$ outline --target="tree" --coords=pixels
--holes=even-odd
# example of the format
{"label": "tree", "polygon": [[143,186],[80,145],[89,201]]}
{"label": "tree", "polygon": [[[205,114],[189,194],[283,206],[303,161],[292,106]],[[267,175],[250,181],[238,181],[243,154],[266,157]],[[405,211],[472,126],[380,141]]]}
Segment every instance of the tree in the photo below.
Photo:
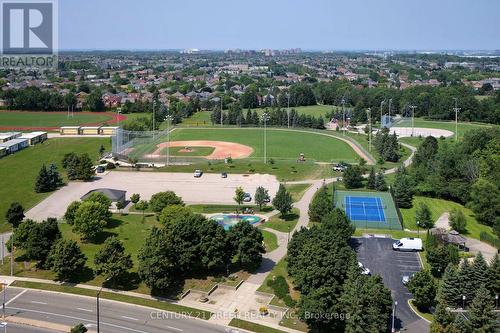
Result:
{"label": "tree", "polygon": [[131,195],[130,200],[134,205],[138,203],[140,199],[140,194],[136,193],[135,193]]}
{"label": "tree", "polygon": [[427,249],[426,258],[431,268],[431,272],[433,276],[437,277],[441,277],[445,270],[447,266],[451,263],[455,265],[459,263],[459,258],[458,251],[456,247],[450,244],[446,246],[439,245],[432,247],[428,246]]}
{"label": "tree", "polygon": [[280,184],[279,187],[278,191],[276,195],[272,201],[272,206],[273,204],[274,208],[280,211],[282,217],[286,215],[292,210],[293,200],[290,194],[286,189],[283,184]]}
{"label": "tree", "polygon": [[500,191],[495,185],[484,179],[479,179],[472,187],[468,204],[471,210],[473,211],[478,222],[492,226],[496,217],[500,215]]}
{"label": "tree", "polygon": [[71,328],[71,329],[70,333],[84,333],[88,332],[88,329],[81,323]]}
{"label": "tree", "polygon": [[497,317],[494,311],[494,302],[493,298],[489,292],[483,284],[479,289],[475,298],[474,298],[469,310],[469,317],[470,325],[474,332],[488,333],[492,333],[496,332],[497,326]]}
{"label": "tree", "polygon": [[11,224],[13,228],[17,228],[24,218],[25,217],[24,213],[24,209],[20,203],[18,202],[12,202],[7,211],[5,217],[7,221],[7,222]]}
{"label": "tree", "polygon": [[125,249],[122,242],[117,237],[111,237],[105,240],[103,247],[96,253],[94,260],[96,274],[101,275],[113,282],[118,282],[133,265],[131,255],[125,253]]}
{"label": "tree", "polygon": [[58,226],[57,220],[54,218],[49,218],[41,223],[30,223],[31,229],[24,243],[18,245],[25,250],[25,256],[30,259],[39,261],[39,266],[43,267],[49,254],[49,252],[52,246],[57,240],[61,238],[61,233]]}
{"label": "tree", "polygon": [[417,225],[425,229],[430,229],[434,227],[434,222],[432,218],[431,212],[428,206],[423,202],[419,202],[415,210],[415,218]]}
{"label": "tree", "polygon": [[400,167],[396,173],[396,174],[393,186],[393,191],[396,203],[400,208],[411,208],[412,206],[413,195],[413,191],[411,186],[409,177],[404,167]]}
{"label": "tree", "polygon": [[174,283],[177,275],[176,264],[175,260],[171,260],[171,253],[167,252],[169,248],[166,239],[164,230],[153,227],[150,234],[139,251],[138,258],[139,262],[138,271],[139,276],[146,285],[154,291],[164,291],[169,289]]}
{"label": "tree", "polygon": [[238,205],[238,211],[239,209],[239,208],[243,202],[245,197],[245,193],[242,187],[237,187],[235,191],[235,195],[233,198],[233,199]]}
{"label": "tree", "polygon": [[48,178],[49,182],[50,190],[54,190],[63,185],[63,181],[61,176],[60,175],[56,165],[53,163],[51,163],[47,171]]}
{"label": "tree", "polygon": [[48,171],[44,163],[40,169],[40,170],[36,180],[35,187],[35,192],[38,193],[50,192],[50,187]]}
{"label": "tree", "polygon": [[193,213],[190,208],[185,206],[179,205],[171,205],[164,208],[158,217],[158,221],[165,226],[174,224],[179,221],[184,220],[190,217]]}
{"label": "tree", "polygon": [[119,201],[116,203],[116,207],[121,215],[122,212],[122,209],[126,208],[125,207],[125,205],[123,201]]}
{"label": "tree", "polygon": [[328,189],[324,184],[319,191],[315,195],[309,206],[309,212],[308,210],[310,220],[316,222],[320,222],[322,218],[333,210],[333,204],[331,199],[328,193]]}
{"label": "tree", "polygon": [[173,191],[166,191],[164,192],[160,192],[153,195],[152,196],[149,202],[149,204],[151,208],[155,213],[159,213],[160,212],[166,207],[169,205],[184,205],[184,203],[181,198],[176,195]]}
{"label": "tree", "polygon": [[140,211],[142,211],[142,219],[144,220],[145,209],[146,210],[147,210],[149,206],[149,203],[147,201],[143,200],[142,200],[135,204],[135,208]]}
{"label": "tree", "polygon": [[427,310],[435,304],[436,290],[436,286],[433,278],[428,270],[423,270],[418,272],[413,276],[408,285],[408,289],[413,295],[414,303],[419,309],[423,310]]}
{"label": "tree", "polygon": [[489,268],[481,252],[478,252],[474,260],[472,265],[473,277],[474,283],[479,286],[483,285],[490,290],[492,289],[491,281],[492,282],[490,273]]}
{"label": "tree", "polygon": [[451,333],[462,333],[456,330],[454,323],[456,316],[451,312],[447,308],[447,303],[440,299],[437,304],[436,309],[434,313],[433,320],[430,326],[430,333],[440,333],[444,332]]}
{"label": "tree", "polygon": [[460,287],[460,282],[458,272],[456,268],[453,264],[449,264],[444,273],[442,279],[439,289],[438,295],[440,300],[447,306],[453,307],[457,307],[461,302],[462,298]]}
{"label": "tree", "polygon": [[92,179],[94,175],[93,164],[91,159],[87,153],[85,153],[78,157],[78,163],[76,167],[76,173],[77,179],[85,181],[88,181]]}
{"label": "tree", "polygon": [[385,180],[385,176],[382,170],[381,170],[377,173],[375,181],[375,189],[378,191],[386,191],[387,189],[387,184]]}
{"label": "tree", "polygon": [[243,267],[251,271],[259,267],[262,261],[262,255],[265,251],[263,244],[263,236],[261,231],[244,221],[241,221],[231,228],[228,232],[228,237],[229,243],[232,249],[235,257],[235,261]]}
{"label": "tree", "polygon": [[95,238],[103,229],[107,222],[110,217],[110,213],[107,207],[102,204],[102,203],[90,201],[86,201],[81,203],[80,207],[76,210],[75,217],[73,227],[73,231],[81,235],[82,239],[89,240]]}
{"label": "tree", "polygon": [[264,206],[269,202],[270,198],[268,191],[268,190],[261,186],[259,186],[256,190],[254,198],[255,202],[255,203],[259,205],[259,210],[262,210],[262,206]]}
{"label": "tree", "polygon": [[68,205],[68,206],[64,215],[64,218],[69,225],[73,225],[75,220],[75,216],[77,211],[81,204],[81,202],[79,201],[74,201]]}
{"label": "tree", "polygon": [[455,230],[460,233],[464,233],[465,232],[467,227],[467,223],[465,215],[462,210],[457,208],[453,208],[450,214],[449,222],[451,227]]}
{"label": "tree", "polygon": [[108,208],[110,207],[112,202],[107,196],[100,192],[96,191],[93,191],[88,197],[83,200],[85,202],[95,202],[99,203]]}
{"label": "tree", "polygon": [[227,234],[223,227],[215,221],[204,219],[204,221],[199,224],[197,231],[200,239],[199,244],[199,255],[202,267],[207,270],[212,270],[218,268],[223,268],[228,266],[232,258],[233,248],[232,248]]}
{"label": "tree", "polygon": [[105,151],[105,147],[101,144],[99,150],[99,156],[103,156]]}
{"label": "tree", "polygon": [[476,289],[477,287],[474,280],[474,272],[470,264],[469,264],[468,260],[465,260],[461,263],[458,275],[459,276],[460,286],[461,295],[465,297],[466,302],[470,302],[474,298]]}
{"label": "tree", "polygon": [[363,172],[361,167],[356,165],[349,165],[345,170],[343,174],[343,180],[344,184],[347,189],[361,188],[363,185]]}
{"label": "tree", "polygon": [[490,285],[494,287],[492,291],[494,295],[500,295],[500,257],[498,253],[496,253],[494,257],[492,259],[489,266],[490,275],[491,281]]}
{"label": "tree", "polygon": [[369,174],[366,187],[373,190],[376,188],[376,176],[374,167],[372,167]]}
{"label": "tree", "polygon": [[82,253],[80,248],[76,242],[72,240],[60,239],[52,248],[49,254],[47,262],[47,266],[55,272],[59,280],[66,280],[73,276],[77,272],[81,271],[85,265],[87,257]]}

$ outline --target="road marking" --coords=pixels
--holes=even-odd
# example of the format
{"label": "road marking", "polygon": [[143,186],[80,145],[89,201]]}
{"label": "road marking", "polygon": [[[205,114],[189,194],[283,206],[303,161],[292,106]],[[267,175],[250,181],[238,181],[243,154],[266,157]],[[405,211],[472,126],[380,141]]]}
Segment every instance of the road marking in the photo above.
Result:
{"label": "road marking", "polygon": [[31,301],[31,303],[45,305],[47,305],[47,303],[43,302],[35,301]]}
{"label": "road marking", "polygon": [[78,308],[76,309],[82,311],[87,312],[91,312],[93,311],[89,309],[79,308]]}
{"label": "road marking", "polygon": [[121,318],[128,319],[129,320],[138,321],[139,319],[131,317],[125,316],[121,316]]}
{"label": "road marking", "polygon": [[24,290],[20,293],[15,296],[5,303],[5,307],[6,306],[21,296],[29,290],[27,289]]}
{"label": "road marking", "polygon": [[181,329],[170,326],[167,326],[168,329],[179,331],[179,332],[183,332],[183,330]]}
{"label": "road marking", "polygon": [[[54,313],[42,311],[33,310],[29,309],[13,307],[9,307],[9,309],[20,311],[37,313],[40,314],[56,316],[69,319],[77,320],[81,322],[88,322],[88,319],[77,317],[65,315]],[[127,327],[108,323],[102,322],[101,321],[101,325],[103,325],[112,327],[133,332],[142,333],[148,333],[148,332]]]}

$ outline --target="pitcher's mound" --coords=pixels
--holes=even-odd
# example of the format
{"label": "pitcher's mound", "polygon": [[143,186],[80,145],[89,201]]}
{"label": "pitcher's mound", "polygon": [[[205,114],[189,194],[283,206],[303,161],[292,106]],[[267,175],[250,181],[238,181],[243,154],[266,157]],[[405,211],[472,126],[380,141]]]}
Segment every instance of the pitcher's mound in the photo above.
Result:
{"label": "pitcher's mound", "polygon": [[184,147],[185,149],[189,149],[189,147],[211,147],[215,149],[211,154],[203,157],[210,159],[224,159],[230,157],[234,159],[241,159],[249,157],[253,152],[253,148],[248,146],[236,143],[220,141],[193,140],[191,141],[173,141],[168,143],[166,142],[157,145],[157,149],[151,154],[148,155],[149,158],[160,158],[164,152],[165,147]]}

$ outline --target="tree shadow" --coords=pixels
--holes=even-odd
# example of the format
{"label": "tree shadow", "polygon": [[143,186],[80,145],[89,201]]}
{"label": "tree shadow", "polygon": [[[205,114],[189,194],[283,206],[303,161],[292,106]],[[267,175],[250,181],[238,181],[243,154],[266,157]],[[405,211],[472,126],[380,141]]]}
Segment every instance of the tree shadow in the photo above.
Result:
{"label": "tree shadow", "polygon": [[119,235],[118,234],[113,232],[105,231],[101,231],[92,239],[90,241],[91,243],[96,244],[103,244],[104,242],[107,238],[115,236],[115,237]]}
{"label": "tree shadow", "polygon": [[117,228],[123,224],[123,221],[118,219],[113,218],[109,220],[106,225],[106,228],[111,229]]}
{"label": "tree shadow", "polygon": [[281,219],[287,222],[293,221],[298,219],[299,217],[299,215],[295,213],[287,213],[289,214],[281,215],[280,214],[280,219]]}
{"label": "tree shadow", "polygon": [[126,291],[135,290],[139,287],[141,280],[137,272],[125,272],[119,279],[115,280],[107,281],[102,285],[105,287],[111,289],[122,290]]}

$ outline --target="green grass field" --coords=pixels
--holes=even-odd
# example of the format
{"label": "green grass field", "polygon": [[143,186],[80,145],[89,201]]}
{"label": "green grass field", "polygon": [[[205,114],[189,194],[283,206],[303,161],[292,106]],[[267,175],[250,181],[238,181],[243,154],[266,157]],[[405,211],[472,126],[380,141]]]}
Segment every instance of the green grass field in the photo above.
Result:
{"label": "green grass field", "polygon": [[[429,121],[422,118],[415,118],[414,123],[414,127],[427,128],[432,128],[448,130],[455,133],[455,122],[451,121]],[[458,127],[459,137],[463,137],[464,133],[470,130],[482,128],[490,128],[494,126],[489,124],[479,123],[459,122]],[[412,127],[411,119],[406,119],[401,121],[394,125],[394,127]]]}
{"label": "green grass field", "polygon": [[[290,110],[294,109],[300,114],[308,115],[317,117],[321,116],[325,117],[325,115],[329,112],[338,108],[340,108],[338,106],[324,105],[319,105],[303,106],[293,107],[291,104],[290,109]],[[259,115],[263,113],[266,109],[267,108],[255,108],[257,109],[252,109],[252,111],[256,110]],[[281,109],[286,110],[287,110],[287,107]],[[243,113],[246,114],[246,108]],[[268,108],[269,111],[272,108]]]}
{"label": "green grass field", "polygon": [[278,244],[277,237],[274,233],[264,230],[261,230],[262,234],[263,234],[264,240],[263,239],[265,246],[266,252],[271,252],[277,249],[278,248]]}
{"label": "green grass field", "polygon": [[288,232],[293,230],[298,221],[299,215],[299,209],[293,208],[291,213],[283,217],[278,214],[273,216],[265,223],[260,226],[262,228],[268,228],[273,229],[277,231],[284,232]]}
{"label": "green grass field", "polygon": [[86,138],[74,138],[50,139],[42,144],[27,148],[19,152],[0,159],[0,231],[6,231],[9,227],[5,221],[5,214],[12,201],[16,201],[20,202],[26,210],[27,210],[51,194],[49,193],[35,193],[34,186],[40,167],[44,164],[56,163],[61,175],[66,175],[61,165],[61,161],[64,155],[69,152],[84,153],[88,153],[92,159],[97,159],[99,148],[101,144],[108,150],[110,146],[110,138]]}
{"label": "green grass field", "polygon": [[400,209],[402,214],[405,228],[412,230],[417,230],[417,227],[415,219],[415,209],[419,203],[425,203],[430,208],[433,221],[436,221],[444,212],[450,212],[454,208],[462,210],[466,217],[467,223],[467,231],[464,235],[472,238],[479,239],[479,235],[482,230],[492,235],[493,235],[492,228],[478,223],[475,218],[473,212],[469,209],[458,203],[441,199],[424,197],[416,196],[413,201],[413,207],[409,209]]}
{"label": "green grass field", "polygon": [[311,185],[309,184],[285,184],[285,187],[287,190],[291,195],[294,202],[295,202],[299,201],[307,190]]}
{"label": "green grass field", "polygon": [[[337,161],[342,161],[353,162],[357,161],[358,155],[353,151],[349,145],[333,137],[317,134],[314,132],[303,132],[283,130],[267,129],[267,157],[275,159],[297,160],[300,153],[304,153],[306,159],[326,162]],[[250,156],[253,158],[262,158],[264,155],[264,130],[260,129],[247,129],[243,128],[233,129],[188,129],[180,128],[171,133],[171,141],[192,140],[208,140],[232,142],[243,144],[254,148],[254,153]]]}
{"label": "green grass field", "polygon": [[112,117],[112,113],[106,113],[84,114],[77,112],[75,112],[73,117],[68,117],[66,112],[55,113],[37,112],[18,112],[0,111],[0,125],[3,126],[30,127],[53,127],[68,126],[109,121]]}

